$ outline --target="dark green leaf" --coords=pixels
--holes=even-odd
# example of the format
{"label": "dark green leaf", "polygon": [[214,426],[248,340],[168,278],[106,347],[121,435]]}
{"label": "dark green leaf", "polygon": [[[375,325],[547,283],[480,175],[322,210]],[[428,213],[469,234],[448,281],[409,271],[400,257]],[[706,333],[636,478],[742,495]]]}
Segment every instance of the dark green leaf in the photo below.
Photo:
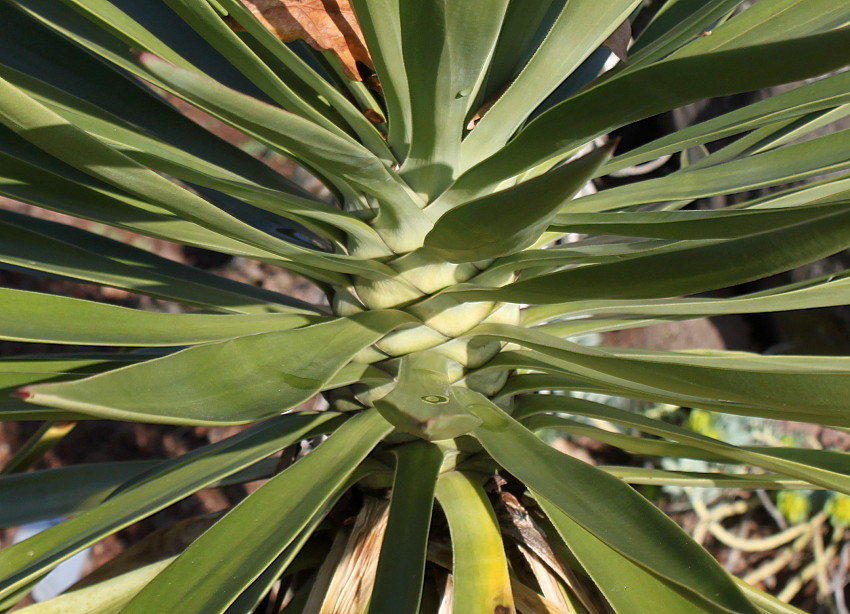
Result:
{"label": "dark green leaf", "polygon": [[231,315],[156,313],[72,298],[4,288],[0,288],[0,302],[8,306],[9,310],[0,311],[0,339],[48,343],[116,346],[172,346],[189,345],[278,330],[285,330],[316,323],[321,317],[284,314],[254,315]]}
{"label": "dark green leaf", "polygon": [[695,543],[668,517],[626,484],[588,464],[558,452],[544,443],[484,397],[470,391],[463,394],[470,409],[483,420],[483,425],[475,430],[475,436],[499,464],[604,544],[630,561],[686,594],[689,600],[704,604],[716,611],[735,613],[751,613],[755,612],[724,571],[711,556]]}
{"label": "dark green leaf", "polygon": [[130,487],[126,487],[95,508],[36,535],[24,541],[0,551],[0,567],[6,571],[0,583],[0,599],[12,594],[46,573],[61,562],[95,542],[221,479],[255,463],[304,437],[326,432],[325,424],[335,416],[331,413],[319,414],[300,413],[296,415],[278,417],[245,430],[237,435],[162,463],[148,472],[139,474]]}
{"label": "dark green leaf", "polygon": [[776,227],[735,239],[698,242],[683,242],[654,254],[640,255],[615,262],[575,268],[518,281],[501,288],[487,290],[458,287],[450,292],[462,294],[468,300],[502,300],[521,303],[543,304],[577,300],[602,299],[658,298],[685,295],[730,286],[775,274],[838,252],[850,245],[850,211],[845,201],[836,205],[806,211],[811,217],[783,227]]}
{"label": "dark green leaf", "polygon": [[393,452],[397,461],[388,521],[380,556],[374,588],[370,599],[369,614],[418,614],[424,576],[427,545],[437,477],[443,458],[442,451],[433,444],[418,442],[395,448]]}
{"label": "dark green leaf", "polygon": [[504,148],[465,173],[442,199],[452,205],[490,191],[503,181],[563,153],[574,151],[592,139],[623,125],[705,98],[733,94],[814,77],[843,67],[850,61],[850,30],[838,30],[793,40],[752,46],[663,62],[607,79],[554,107],[534,120]]}
{"label": "dark green leaf", "polygon": [[[328,502],[339,496],[349,477],[372,449],[392,429],[375,410],[366,410],[349,419],[315,450],[295,463],[254,492],[200,538],[138,594],[124,610],[124,614],[147,614],[178,609],[182,614],[213,614],[223,612],[255,578],[263,572]],[[229,547],[236,543],[241,547],[234,549]]]}

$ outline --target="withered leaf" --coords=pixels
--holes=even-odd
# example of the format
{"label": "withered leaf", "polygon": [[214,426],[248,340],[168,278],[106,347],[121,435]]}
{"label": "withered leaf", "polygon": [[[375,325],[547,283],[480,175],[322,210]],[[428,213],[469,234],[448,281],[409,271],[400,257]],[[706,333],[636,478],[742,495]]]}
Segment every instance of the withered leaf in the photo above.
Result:
{"label": "withered leaf", "polygon": [[260,22],[277,36],[282,42],[290,42],[300,39],[319,51],[331,50],[338,58],[347,77],[353,80],[361,80],[356,64],[359,61],[372,69],[373,65],[360,28],[349,0],[241,0]]}
{"label": "withered leaf", "polygon": [[381,124],[385,122],[385,118],[380,113],[373,109],[368,108],[363,110],[364,115],[371,123],[376,124]]}
{"label": "withered leaf", "polygon": [[466,129],[471,130],[475,128],[478,122],[483,117],[505,92],[511,83],[507,83],[500,87],[498,91],[479,108],[467,124]]}
{"label": "withered leaf", "polygon": [[607,47],[622,61],[627,60],[627,51],[631,38],[631,22],[627,19],[621,23],[602,44]]}

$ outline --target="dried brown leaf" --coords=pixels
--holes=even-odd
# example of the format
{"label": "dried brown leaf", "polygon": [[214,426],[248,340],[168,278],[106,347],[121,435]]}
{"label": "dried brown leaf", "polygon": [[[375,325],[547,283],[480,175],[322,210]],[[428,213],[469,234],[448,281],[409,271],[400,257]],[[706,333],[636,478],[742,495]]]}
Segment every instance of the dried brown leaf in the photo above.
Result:
{"label": "dried brown leaf", "polygon": [[347,77],[353,80],[361,80],[356,64],[359,61],[372,69],[373,65],[360,28],[349,0],[242,0],[243,3],[263,25],[271,31],[283,42],[290,42],[301,39],[318,51],[332,51],[338,58]]}
{"label": "dried brown leaf", "polygon": [[490,109],[506,91],[511,84],[512,83],[508,83],[499,88],[499,90],[477,110],[466,126],[467,130],[471,130],[474,129],[478,122]]}
{"label": "dried brown leaf", "polygon": [[631,28],[630,21],[627,19],[621,23],[611,35],[603,42],[603,46],[607,47],[622,61],[626,61],[627,57],[627,51],[631,38]]}
{"label": "dried brown leaf", "polygon": [[313,614],[360,614],[366,611],[375,580],[380,553],[389,514],[389,501],[365,496],[362,508],[354,520],[351,529],[345,528],[338,531],[328,556],[321,567],[302,612]]}
{"label": "dried brown leaf", "polygon": [[362,110],[364,115],[371,123],[376,124],[381,124],[386,121],[383,115],[377,111],[370,108]]}
{"label": "dried brown leaf", "polygon": [[[505,490],[499,494],[502,505],[499,510],[500,524],[503,533],[516,540],[518,549],[526,560],[544,596],[534,595],[535,598],[541,597],[557,611],[573,611],[566,601],[558,585],[558,578],[569,589],[588,611],[595,611],[592,605],[592,599],[574,572],[560,562],[548,543],[544,534],[527,510],[516,497]],[[523,596],[515,592],[520,611],[522,611]],[[528,608],[525,611],[542,612],[549,610]]]}
{"label": "dried brown leaf", "polygon": [[537,614],[567,614],[567,610],[560,607],[513,577],[511,579],[511,589],[515,597],[518,607],[521,612]]}

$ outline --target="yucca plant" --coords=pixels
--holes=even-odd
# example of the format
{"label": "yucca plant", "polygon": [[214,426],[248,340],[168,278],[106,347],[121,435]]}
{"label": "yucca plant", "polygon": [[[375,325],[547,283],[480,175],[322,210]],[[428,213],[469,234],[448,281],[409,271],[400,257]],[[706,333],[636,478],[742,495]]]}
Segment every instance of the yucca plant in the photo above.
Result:
{"label": "yucca plant", "polygon": [[[262,479],[264,484],[218,519],[180,554],[137,568],[104,569],[105,580],[32,607],[31,612],[230,614],[268,611],[415,614],[783,612],[799,611],[734,578],[631,484],[831,490],[850,493],[850,456],[835,451],[738,446],[577,394],[585,391],[706,411],[850,427],[849,358],[589,347],[573,342],[579,335],[724,314],[755,313],[843,305],[850,294],[848,271],[728,299],[693,295],[771,276],[841,251],[850,244],[850,173],[850,136],[814,131],[850,113],[850,5],[844,0],[670,0],[645,17],[642,0],[350,0],[176,0],[3,0],[0,4],[0,192],[8,197],[109,226],[282,267],[313,282],[328,301],[314,304],[207,273],[84,229],[0,209],[0,260],[6,268],[113,287],[186,305],[185,313],[158,313],[9,288],[0,289],[0,336],[8,340],[114,349],[0,360],[0,419],[46,421],[0,477],[0,518],[6,526],[65,515],[68,520],[0,553],[0,611],[11,609],[50,569],[92,543],[203,489]],[[231,437],[163,462],[124,462],[25,472],[74,422],[90,418],[175,425],[251,425]],[[537,436],[552,430],[589,436],[639,456],[706,459],[753,468],[749,475],[592,466],[555,450]],[[618,154],[615,129],[700,100],[792,83],[784,92]],[[192,122],[167,102],[177,97],[295,162],[322,182],[331,196],[322,199]],[[681,152],[678,171],[589,194],[593,178]],[[783,190],[718,210],[685,209],[701,198],[785,185]],[[318,394],[328,408],[290,412]],[[644,24],[627,52],[629,22]],[[623,61],[602,70],[613,50]]]}

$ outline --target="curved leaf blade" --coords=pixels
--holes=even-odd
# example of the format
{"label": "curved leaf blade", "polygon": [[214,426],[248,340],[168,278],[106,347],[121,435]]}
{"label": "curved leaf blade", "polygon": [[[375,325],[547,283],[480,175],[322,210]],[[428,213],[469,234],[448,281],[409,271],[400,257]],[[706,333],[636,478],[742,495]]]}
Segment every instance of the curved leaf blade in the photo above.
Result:
{"label": "curved leaf blade", "polygon": [[[95,221],[141,234],[197,247],[265,260],[280,260],[273,254],[179,218],[162,209],[96,180],[68,166],[59,169],[51,167],[60,162],[19,139],[7,152],[0,152],[0,193],[11,198],[76,217]],[[21,159],[20,143],[30,147],[28,154],[41,153],[32,162]],[[8,139],[0,137],[0,149],[7,149]]]}
{"label": "curved leaf blade", "polygon": [[[565,410],[565,412],[607,420],[677,442],[679,454],[685,453],[685,448],[696,449],[695,455],[705,452],[711,460],[721,459],[756,466],[817,485],[823,488],[848,493],[850,489],[850,455],[838,452],[785,448],[739,447],[691,432],[687,430],[602,404],[577,404],[555,397],[551,403],[541,395],[522,400],[523,411],[540,410],[548,406],[547,411]],[[550,428],[559,428],[562,418],[547,415],[530,417],[527,423],[529,429]]]}
{"label": "curved leaf blade", "polygon": [[[311,453],[299,460],[255,491],[204,534],[149,584],[121,611],[125,614],[148,614],[152,612],[172,610],[177,607],[186,614],[213,614],[223,612],[256,577],[295,539],[316,513],[322,510],[327,502],[338,496],[352,474],[378,442],[392,430],[375,410],[365,410],[349,419]],[[241,544],[237,550],[227,547],[235,543]],[[197,573],[202,568],[206,573]]]}
{"label": "curved leaf blade", "polygon": [[755,610],[742,595],[726,573],[710,555],[694,542],[668,517],[626,484],[588,464],[558,452],[541,441],[482,395],[470,391],[464,393],[471,411],[479,415],[484,423],[473,432],[489,454],[508,471],[606,545],[645,570],[684,591],[692,601],[705,604],[720,612],[755,614]]}
{"label": "curved leaf blade", "polygon": [[663,399],[685,406],[702,406],[732,413],[748,413],[754,408],[763,408],[765,417],[815,422],[826,425],[850,426],[850,417],[847,411],[847,400],[850,396],[850,361],[843,357],[803,357],[761,356],[742,353],[729,353],[720,359],[685,353],[667,352],[645,355],[618,355],[614,352],[581,346],[538,331],[500,324],[482,324],[471,331],[470,336],[482,337],[514,342],[550,357],[560,371],[611,389]]}
{"label": "curved leaf blade", "polygon": [[98,614],[117,614],[124,605],[159,573],[171,563],[174,557],[170,557],[138,568],[94,585],[64,593],[51,599],[31,605],[21,610],[22,614],[67,614],[71,613]]}
{"label": "curved leaf blade", "polygon": [[[0,69],[4,77],[61,115],[67,112],[82,128],[121,143],[130,156],[133,149],[155,155],[212,173],[235,177],[289,193],[308,196],[304,190],[249,154],[193,122],[132,76],[100,59],[38,21],[27,17],[8,3],[0,4],[0,14],[7,43],[0,52]],[[50,2],[51,9],[64,8],[62,3]],[[62,24],[69,24],[68,13],[63,13]],[[21,48],[27,48],[27,55],[18,53]],[[34,40],[40,43],[36,46],[28,44]]]}
{"label": "curved leaf blade", "polygon": [[448,520],[452,543],[453,557],[453,596],[452,611],[473,614],[488,614],[515,611],[506,555],[497,519],[477,475],[451,471],[441,475],[437,482],[436,497]]}
{"label": "curved leaf blade", "polygon": [[778,0],[769,4],[749,7],[731,18],[712,31],[710,35],[697,38],[674,54],[673,57],[689,56],[722,49],[729,49],[758,43],[799,37],[815,32],[820,32],[842,27],[850,23],[850,9],[846,5],[829,0]]}
{"label": "curved leaf blade", "polygon": [[846,304],[850,285],[850,272],[777,287],[766,293],[758,292],[725,299],[696,298],[582,301],[533,307],[523,310],[522,321],[525,325],[538,323],[548,319],[568,314],[576,315],[591,314],[598,315],[616,314],[626,316],[651,316],[668,319],[707,317],[731,314],[757,313],[838,306]]}
{"label": "curved leaf blade", "polygon": [[102,538],[154,513],[223,478],[241,470],[303,438],[327,432],[327,423],[336,416],[330,413],[318,414],[301,414],[282,416],[251,427],[232,437],[162,463],[149,472],[141,474],[97,507],[40,533],[24,541],[0,551],[0,568],[10,571],[0,582],[0,599],[8,596],[40,577],[64,560]]}
{"label": "curved leaf blade", "polygon": [[316,323],[320,318],[290,314],[244,315],[181,314],[175,313],[151,312],[73,298],[5,288],[0,288],[0,302],[10,309],[0,311],[0,339],[33,342],[83,345],[157,347],[189,345],[279,330],[286,330]]}
{"label": "curved leaf blade", "polygon": [[280,294],[224,278],[160,256],[126,243],[67,225],[18,214],[0,209],[0,262],[31,270],[123,289],[139,294],[150,295],[217,311],[241,313],[285,312],[307,314],[316,313],[313,306]]}
{"label": "curved leaf blade", "polygon": [[119,485],[159,464],[159,461],[130,461],[122,463],[104,463],[70,466],[56,469],[0,476],[0,495],[5,503],[0,510],[0,527],[10,527],[65,516],[88,508],[91,503],[100,501]]}
{"label": "curved leaf blade", "polygon": [[[393,163],[395,159],[388,149],[380,134],[357,107],[341,92],[324,78],[318,74],[292,50],[284,44],[252,15],[250,11],[238,0],[218,0],[218,2],[240,26],[244,28],[253,38],[291,73],[286,75],[291,78],[283,80],[291,83],[299,79],[306,85],[298,91],[302,97],[307,97],[309,102],[321,112],[328,103],[362,140],[370,150],[387,162]],[[370,44],[369,49],[374,59],[375,55],[374,49]],[[326,113],[332,120],[334,114]]]}
{"label": "curved leaf blade", "polygon": [[[516,186],[458,206],[441,215],[425,239],[424,248],[451,262],[473,262],[508,255],[531,246],[539,239],[560,208],[576,194],[610,156],[613,148],[612,144]],[[426,212],[439,213],[429,208]]]}
{"label": "curved leaf blade", "polygon": [[307,400],[315,394],[359,351],[375,342],[395,327],[410,321],[410,317],[400,312],[385,311],[365,313],[299,329],[242,336],[230,340],[192,347],[170,355],[75,381],[43,384],[22,389],[19,393],[27,402],[106,418],[177,424],[236,424],[254,421],[289,409]]}
{"label": "curved leaf blade", "polygon": [[[644,614],[648,609],[657,612],[675,612],[679,614],[706,614],[705,606],[677,587],[650,573],[621,555],[569,517],[545,498],[539,497],[538,502],[570,550],[618,614]],[[639,599],[634,598],[636,594],[640,595]]]}
{"label": "curved leaf blade", "polygon": [[[683,242],[670,248],[613,262],[575,268],[521,280],[500,288],[484,290],[457,286],[448,292],[461,294],[470,300],[499,300],[522,303],[543,304],[579,300],[607,299],[662,298],[691,294],[730,286],[775,274],[838,252],[850,245],[850,209],[845,201],[823,209],[809,211],[810,219],[733,239],[698,242]],[[775,245],[783,245],[783,249],[777,250]]]}
{"label": "curved leaf blade", "polygon": [[654,140],[647,144],[615,157],[599,171],[606,174],[668,154],[675,153],[687,148],[711,142],[769,124],[803,116],[815,112],[850,103],[850,74],[845,71],[804,85],[787,92],[783,92],[712,119],[695,124]]}
{"label": "curved leaf blade", "polygon": [[411,145],[401,171],[402,176],[419,193],[432,197],[446,188],[457,175],[460,165],[460,152],[466,116],[475,100],[496,45],[500,27],[508,5],[508,0],[436,0],[429,2],[414,0],[401,0],[399,7],[401,44],[410,98],[411,118]]}
{"label": "curved leaf blade", "polygon": [[700,164],[689,167],[662,178],[647,180],[607,190],[579,199],[564,206],[564,213],[601,211],[656,202],[687,200],[723,194],[735,193],[797,181],[812,176],[846,169],[850,164],[850,155],[847,151],[846,144],[850,130],[845,130],[826,135],[809,141],[767,151],[763,153],[702,168]]}
{"label": "curved leaf blade", "polygon": [[462,175],[441,199],[449,203],[463,202],[493,189],[501,182],[561,154],[575,150],[591,140],[620,126],[706,98],[748,91],[817,76],[845,66],[850,60],[850,30],[839,30],[787,41],[757,45],[662,62],[605,80],[554,107],[534,120],[505,147]]}
{"label": "curved leaf blade", "polygon": [[387,140],[397,159],[404,160],[410,150],[412,117],[407,73],[404,65],[400,27],[400,4],[393,0],[352,0],[351,4],[354,8],[374,63],[386,104],[389,122]]}
{"label": "curved leaf blade", "polygon": [[[412,242],[416,248],[426,225],[418,198],[404,185],[387,165],[362,145],[329,132],[305,119],[229,88],[203,75],[171,64],[150,54],[142,54],[140,60],[149,72],[167,83],[184,98],[216,117],[230,124],[276,150],[304,161],[330,177],[336,177],[378,199],[381,213],[377,221],[381,223],[394,223],[399,227],[407,229],[413,236],[403,237],[404,245]],[[404,252],[400,245],[389,246]],[[384,235],[385,241],[392,241],[391,237]]]}
{"label": "curved leaf blade", "polygon": [[567,211],[557,215],[549,229],[565,232],[572,232],[601,235],[615,235],[680,240],[725,239],[736,238],[780,228],[813,219],[820,212],[835,211],[835,205],[812,205],[807,207],[768,209],[734,209],[667,211],[628,211],[605,213],[584,213]]}
{"label": "curved leaf blade", "polygon": [[295,246],[250,226],[196,195],[176,185],[166,178],[138,164],[128,157],[103,143],[40,104],[0,76],[0,122],[38,147],[86,173],[202,226],[304,265],[333,270],[340,267],[348,272],[359,272],[365,275],[379,275],[377,263],[336,254],[327,254]]}
{"label": "curved leaf blade", "polygon": [[[467,169],[503,146],[532,111],[590,56],[623,21],[627,19],[640,0],[617,0],[601,4],[593,0],[572,0],[567,2],[543,40],[517,76],[484,115],[463,143],[464,164]],[[534,11],[537,7],[523,7],[522,12]]]}
{"label": "curved leaf blade", "polygon": [[397,460],[396,471],[393,484],[388,522],[381,550],[374,587],[370,599],[369,614],[418,614],[424,578],[427,545],[437,477],[443,460],[443,455],[439,448],[429,443],[416,442],[396,448],[393,452]]}

